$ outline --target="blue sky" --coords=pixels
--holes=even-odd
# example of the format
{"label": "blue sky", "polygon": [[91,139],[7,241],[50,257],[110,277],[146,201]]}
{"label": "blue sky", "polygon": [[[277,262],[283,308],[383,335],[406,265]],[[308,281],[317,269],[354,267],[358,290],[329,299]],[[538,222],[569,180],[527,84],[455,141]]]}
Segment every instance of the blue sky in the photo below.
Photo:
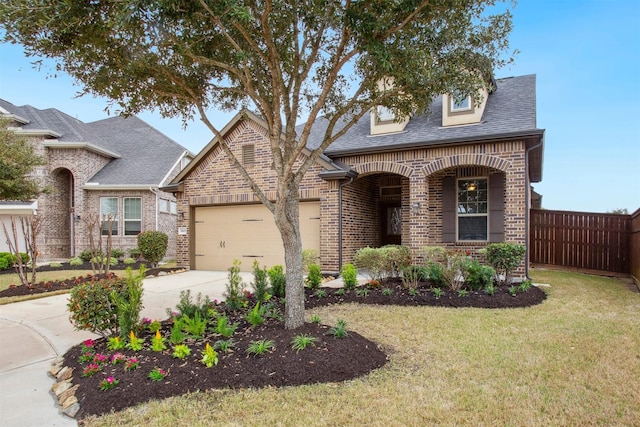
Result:
{"label": "blue sky", "polygon": [[[497,77],[531,74],[537,74],[537,126],[546,130],[543,181],[535,186],[536,191],[543,194],[543,208],[593,212],[604,212],[623,207],[632,212],[640,207],[640,0],[608,0],[589,1],[567,0],[520,0],[514,11],[514,30],[510,38],[511,49],[519,49],[515,64],[495,72]],[[0,44],[0,97],[16,105],[29,104],[41,109],[56,108],[85,122],[106,118],[107,100],[88,97],[74,98],[79,89],[68,76],[59,73],[54,79],[52,64],[38,71],[32,69],[29,58],[25,58],[21,47]],[[197,119],[183,131],[181,119],[164,119],[150,112],[141,114],[141,118],[195,153],[205,146],[212,136]],[[215,125],[222,127],[234,114],[213,112],[212,117]]]}

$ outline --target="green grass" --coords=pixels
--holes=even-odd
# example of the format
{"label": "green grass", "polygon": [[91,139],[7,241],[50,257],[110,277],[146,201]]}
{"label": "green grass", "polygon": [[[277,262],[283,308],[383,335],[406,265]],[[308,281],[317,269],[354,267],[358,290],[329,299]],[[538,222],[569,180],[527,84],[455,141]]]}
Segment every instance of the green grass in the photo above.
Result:
{"label": "green grass", "polygon": [[331,306],[310,311],[307,315],[318,314],[329,326],[344,318],[349,328],[377,342],[385,348],[391,359],[387,365],[365,377],[341,384],[323,384],[277,389],[216,390],[158,401],[88,421],[87,426],[147,425],[152,426],[192,425],[373,426],[471,425],[530,426],[623,426],[640,425],[640,295],[621,280],[563,272],[537,270],[532,274],[536,282],[551,284],[547,301],[532,308],[496,310],[419,307],[380,307],[361,305]]}

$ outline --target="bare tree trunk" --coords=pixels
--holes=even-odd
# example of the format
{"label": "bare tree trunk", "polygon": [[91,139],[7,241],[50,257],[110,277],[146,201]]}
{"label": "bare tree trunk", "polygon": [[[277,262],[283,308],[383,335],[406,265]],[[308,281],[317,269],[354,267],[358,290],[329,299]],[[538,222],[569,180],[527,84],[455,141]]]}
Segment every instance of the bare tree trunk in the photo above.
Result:
{"label": "bare tree trunk", "polygon": [[43,223],[42,218],[37,216],[31,217],[20,217],[23,234],[25,238],[26,251],[29,255],[31,259],[31,278],[30,283],[32,284],[36,283],[37,267],[37,259],[39,256],[39,252],[37,246],[37,239]]}
{"label": "bare tree trunk", "polygon": [[26,276],[23,265],[22,258],[20,254],[20,246],[18,236],[18,229],[16,223],[16,217],[10,215],[11,228],[11,232],[8,231],[4,222],[2,222],[3,229],[7,240],[6,240],[9,248],[9,252],[15,257],[16,263],[15,268],[20,280],[22,285],[29,287],[30,284]]}
{"label": "bare tree trunk", "polygon": [[299,227],[298,187],[292,184],[287,187],[288,197],[280,197],[276,204],[274,216],[276,224],[281,232],[285,255],[286,276],[285,299],[285,329],[295,329],[303,325],[305,312],[304,301],[304,290],[302,256],[302,245]]}

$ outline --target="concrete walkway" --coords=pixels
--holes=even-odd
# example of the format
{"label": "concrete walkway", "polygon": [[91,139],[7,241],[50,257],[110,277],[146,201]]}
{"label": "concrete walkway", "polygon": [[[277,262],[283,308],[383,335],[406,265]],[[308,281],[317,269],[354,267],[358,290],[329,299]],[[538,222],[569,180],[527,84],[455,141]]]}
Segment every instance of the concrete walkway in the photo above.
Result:
{"label": "concrete walkway", "polygon": [[[76,421],[62,415],[50,391],[54,381],[47,373],[52,361],[71,347],[96,335],[83,331],[76,331],[70,322],[67,308],[68,294],[49,297],[0,306],[0,427],[77,426]],[[161,320],[166,318],[166,308],[174,309],[180,298],[180,291],[190,289],[193,298],[199,293],[222,301],[228,272],[189,271],[182,273],[144,280],[144,308],[140,316]],[[252,278],[251,274],[243,272],[243,279],[248,285]]]}

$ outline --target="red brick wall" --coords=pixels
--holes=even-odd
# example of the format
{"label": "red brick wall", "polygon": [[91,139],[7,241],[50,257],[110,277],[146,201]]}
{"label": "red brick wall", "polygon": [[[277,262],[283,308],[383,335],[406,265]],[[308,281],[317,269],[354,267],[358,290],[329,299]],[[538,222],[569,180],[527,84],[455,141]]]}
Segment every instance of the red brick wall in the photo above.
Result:
{"label": "red brick wall", "polygon": [[[476,144],[342,157],[334,159],[349,165],[361,174],[354,182],[343,185],[343,232],[342,263],[352,262],[356,250],[366,245],[375,246],[379,244],[379,187],[384,180],[394,179],[401,184],[403,218],[402,243],[410,247],[416,259],[420,259],[423,246],[442,246],[442,178],[447,175],[455,176],[469,166],[479,165],[483,174],[502,173],[506,179],[504,220],[506,241],[525,243],[525,144],[520,141]],[[217,147],[205,157],[184,182],[184,192],[179,197],[179,210],[185,213],[185,218],[178,226],[190,225],[189,215],[194,206],[255,202],[257,199],[238,172],[228,163],[221,149]],[[307,174],[301,185],[300,199],[321,199],[321,262],[324,271],[337,271],[340,263],[338,259],[338,205],[339,183],[322,181],[317,175],[322,169],[315,165]],[[266,130],[255,122],[242,122],[227,135],[228,144],[240,159],[243,144],[255,144],[255,164],[247,170],[269,197],[274,197],[275,174],[272,168]],[[177,258],[180,265],[190,266],[190,235],[178,236]],[[477,244],[462,247],[475,251],[485,245]],[[414,203],[420,203],[417,214],[412,207]]]}

